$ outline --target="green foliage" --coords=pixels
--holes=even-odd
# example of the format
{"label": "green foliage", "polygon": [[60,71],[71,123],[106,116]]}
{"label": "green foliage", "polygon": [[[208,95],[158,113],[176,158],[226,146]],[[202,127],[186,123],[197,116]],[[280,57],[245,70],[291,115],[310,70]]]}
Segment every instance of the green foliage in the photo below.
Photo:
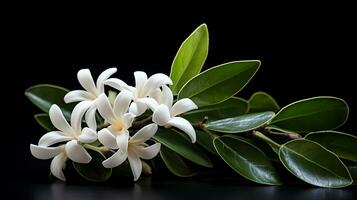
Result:
{"label": "green foliage", "polygon": [[187,165],[183,159],[176,153],[168,148],[164,146],[162,146],[160,152],[161,157],[165,164],[169,170],[171,172],[175,175],[181,177],[190,177],[196,175],[197,173],[191,171],[191,170]]}
{"label": "green foliage", "polygon": [[183,86],[186,83],[193,77],[199,73],[205,61],[208,54],[208,47],[209,43],[208,30],[206,24],[202,24],[183,42],[178,51],[176,55],[172,64],[170,76],[173,82],[171,88],[174,94],[177,94]]}
{"label": "green foliage", "polygon": [[199,107],[211,105],[216,104],[228,99],[240,91],[251,79],[259,68],[260,66],[260,61],[256,60],[248,60],[246,61],[236,61],[223,64],[209,69],[192,78],[189,82],[186,83],[180,91],[178,95],[179,99],[185,98],[189,98],[196,103]]}
{"label": "green foliage", "polygon": [[48,131],[52,131],[57,129],[53,126],[48,114],[46,113],[42,113],[40,114],[35,114],[34,117],[38,124],[42,126],[42,127]]}
{"label": "green foliage", "polygon": [[249,112],[252,113],[257,112],[270,111],[277,112],[280,108],[279,106],[273,97],[268,94],[264,92],[257,92],[253,94],[248,101],[249,103]]}

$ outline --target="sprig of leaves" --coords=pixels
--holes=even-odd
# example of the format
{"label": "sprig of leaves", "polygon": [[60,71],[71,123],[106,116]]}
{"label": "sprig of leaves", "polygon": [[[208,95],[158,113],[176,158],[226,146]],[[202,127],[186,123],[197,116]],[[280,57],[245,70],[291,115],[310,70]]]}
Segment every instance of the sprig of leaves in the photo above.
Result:
{"label": "sprig of leaves", "polygon": [[[163,162],[174,175],[181,177],[189,177],[200,173],[199,168],[190,169],[193,164],[208,168],[213,168],[212,157],[220,158],[234,171],[249,180],[257,183],[271,185],[280,185],[287,182],[275,166],[280,166],[301,180],[315,186],[334,188],[344,187],[350,185],[356,177],[356,165],[346,166],[346,159],[350,162],[357,162],[357,137],[350,134],[334,131],[345,123],[348,117],[349,109],[345,101],[339,98],[326,96],[310,98],[294,102],[280,109],[279,105],[273,97],[264,92],[254,93],[248,101],[234,96],[247,85],[259,68],[261,63],[257,60],[235,61],[212,67],[200,72],[208,54],[209,37],[207,26],[203,23],[183,42],[176,55],[172,64],[170,76],[173,82],[171,89],[179,98],[190,98],[199,106],[198,110],[186,113],[182,116],[190,121],[196,129],[197,139],[197,144],[192,144],[188,138],[177,130],[160,128],[154,137],[156,141],[162,144],[160,155]],[[29,100],[46,113],[35,114],[36,121],[48,131],[54,130],[47,113],[52,104],[56,104],[61,107],[68,121],[73,105],[64,103],[63,98],[68,90],[58,86],[42,84],[28,88],[25,93]],[[109,171],[99,164],[112,153],[97,143],[88,146],[93,160],[89,165],[73,163],[75,170],[84,178],[91,181],[103,181],[108,179],[112,174],[128,176],[128,165],[122,166]]]}

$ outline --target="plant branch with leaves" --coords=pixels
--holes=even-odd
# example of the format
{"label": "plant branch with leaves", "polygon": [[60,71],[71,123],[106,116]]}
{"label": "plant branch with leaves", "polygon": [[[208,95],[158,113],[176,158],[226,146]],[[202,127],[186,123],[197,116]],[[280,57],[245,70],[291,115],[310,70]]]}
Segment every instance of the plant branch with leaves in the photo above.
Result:
{"label": "plant branch with leaves", "polygon": [[[40,159],[52,159],[50,169],[54,176],[64,181],[68,178],[65,172],[70,163],[80,176],[90,181],[105,181],[113,175],[132,176],[135,181],[139,180],[142,173],[151,174],[151,160],[158,155],[161,159],[154,162],[163,162],[169,171],[180,177],[190,177],[200,173],[193,165],[197,165],[210,170],[213,166],[212,158],[220,159],[241,176],[253,182],[269,185],[280,185],[287,182],[275,166],[279,165],[301,180],[312,185],[333,188],[345,187],[352,184],[355,170],[351,170],[350,163],[357,162],[357,137],[350,134],[334,131],[345,123],[348,117],[349,109],[345,101],[339,98],[328,96],[319,96],[298,101],[281,108],[271,96],[264,92],[255,92],[248,101],[235,95],[249,83],[261,65],[260,60],[249,60],[229,62],[201,71],[207,57],[209,43],[207,26],[203,23],[181,44],[172,64],[170,76],[160,73],[148,77],[146,73],[140,71],[134,72],[135,86],[131,86],[120,79],[111,77],[116,73],[117,68],[110,68],[101,73],[95,83],[88,68],[80,70],[77,75],[78,80],[83,89],[70,91],[58,86],[42,84],[31,87],[25,91],[25,95],[44,112],[34,116],[37,122],[48,131],[40,139],[37,145],[31,144],[30,149],[33,156]],[[160,173],[157,169],[154,173]]]}

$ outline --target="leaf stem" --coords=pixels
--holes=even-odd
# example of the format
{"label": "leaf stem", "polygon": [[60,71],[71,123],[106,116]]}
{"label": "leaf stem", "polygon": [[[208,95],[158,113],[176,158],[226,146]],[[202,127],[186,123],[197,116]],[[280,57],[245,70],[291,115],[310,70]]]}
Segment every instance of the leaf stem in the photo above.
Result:
{"label": "leaf stem", "polygon": [[290,139],[297,139],[301,138],[301,135],[296,133],[280,132],[269,130],[267,130],[268,133],[272,135],[286,136],[287,137]]}
{"label": "leaf stem", "polygon": [[139,121],[136,121],[132,123],[132,127],[135,128],[139,128],[137,129],[144,127],[144,126],[149,124],[149,122],[150,124],[152,120],[152,116],[148,116],[150,117],[147,117]]}
{"label": "leaf stem", "polygon": [[200,128],[201,129],[205,132],[209,134],[210,135],[212,136],[210,137],[216,138],[220,137],[214,133],[206,128],[206,127],[202,125]]}
{"label": "leaf stem", "polygon": [[113,152],[112,150],[107,147],[104,146],[98,147],[88,144],[83,144],[83,148],[84,147],[88,149],[94,150],[95,151],[99,151],[103,153],[105,152],[109,152],[109,151]]}
{"label": "leaf stem", "polygon": [[275,152],[276,151],[280,148],[281,145],[277,143],[262,133],[258,131],[253,131],[252,134],[253,136],[258,138],[266,142],[271,145]]}

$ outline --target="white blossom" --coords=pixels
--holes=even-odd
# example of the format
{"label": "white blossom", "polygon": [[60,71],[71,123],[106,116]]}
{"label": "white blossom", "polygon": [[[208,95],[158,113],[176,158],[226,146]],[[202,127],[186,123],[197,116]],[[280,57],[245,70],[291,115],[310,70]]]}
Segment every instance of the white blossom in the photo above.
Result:
{"label": "white blossom", "polygon": [[148,78],[146,73],[141,71],[134,72],[135,82],[135,87],[129,86],[124,82],[116,78],[112,78],[105,81],[104,83],[120,91],[127,90],[133,93],[133,103],[130,105],[129,112],[137,116],[139,116],[145,112],[148,108],[146,104],[142,101],[144,97],[145,98],[150,97],[153,92],[157,89],[164,85],[172,85],[172,81],[167,75],[160,73],[155,74]]}
{"label": "white blossom", "polygon": [[65,95],[64,100],[67,103],[82,101],[89,101],[93,103],[89,105],[90,107],[86,113],[85,118],[88,126],[95,130],[96,130],[97,126],[95,117],[96,111],[96,106],[95,102],[98,97],[105,92],[104,87],[104,82],[113,74],[117,71],[117,68],[109,68],[101,73],[98,77],[96,84],[95,84],[89,69],[81,69],[77,74],[78,81],[85,90],[77,90],[71,91]]}
{"label": "white blossom", "polygon": [[[90,143],[97,140],[97,133],[93,130],[86,127],[82,129],[81,124],[83,116],[89,106],[88,105],[92,102],[84,101],[76,105],[71,115],[71,125],[66,121],[60,108],[56,105],[52,105],[49,111],[49,116],[52,123],[59,131],[52,131],[47,133],[41,137],[37,145],[30,144],[30,149],[33,156],[39,159],[48,159],[53,158],[50,168],[53,175],[62,180],[65,181],[65,177],[62,170],[65,166],[67,158],[79,163],[89,163],[91,159],[91,156],[79,142],[84,143]],[[57,146],[52,145],[65,142],[65,144]]]}
{"label": "white blossom", "polygon": [[181,117],[176,117],[181,114],[189,111],[198,108],[196,104],[191,100],[187,98],[182,99],[178,100],[173,106],[173,96],[172,92],[168,86],[164,85],[162,87],[162,91],[157,90],[153,97],[155,98],[146,98],[142,100],[150,107],[153,112],[152,120],[158,125],[168,127],[172,126],[177,128],[181,130],[187,134],[190,138],[193,143],[196,141],[196,135],[195,131],[190,122],[185,119]]}
{"label": "white blossom", "polygon": [[103,166],[107,168],[113,168],[123,163],[127,158],[128,160],[134,177],[134,181],[138,180],[141,174],[142,170],[142,163],[140,158],[145,159],[151,159],[155,157],[159,153],[161,145],[160,143],[156,143],[150,146],[144,143],[148,140],[155,134],[159,127],[153,123],[142,128],[131,137],[127,134],[125,134],[121,137],[117,137],[117,142],[119,150],[110,157],[107,160],[103,161]]}

